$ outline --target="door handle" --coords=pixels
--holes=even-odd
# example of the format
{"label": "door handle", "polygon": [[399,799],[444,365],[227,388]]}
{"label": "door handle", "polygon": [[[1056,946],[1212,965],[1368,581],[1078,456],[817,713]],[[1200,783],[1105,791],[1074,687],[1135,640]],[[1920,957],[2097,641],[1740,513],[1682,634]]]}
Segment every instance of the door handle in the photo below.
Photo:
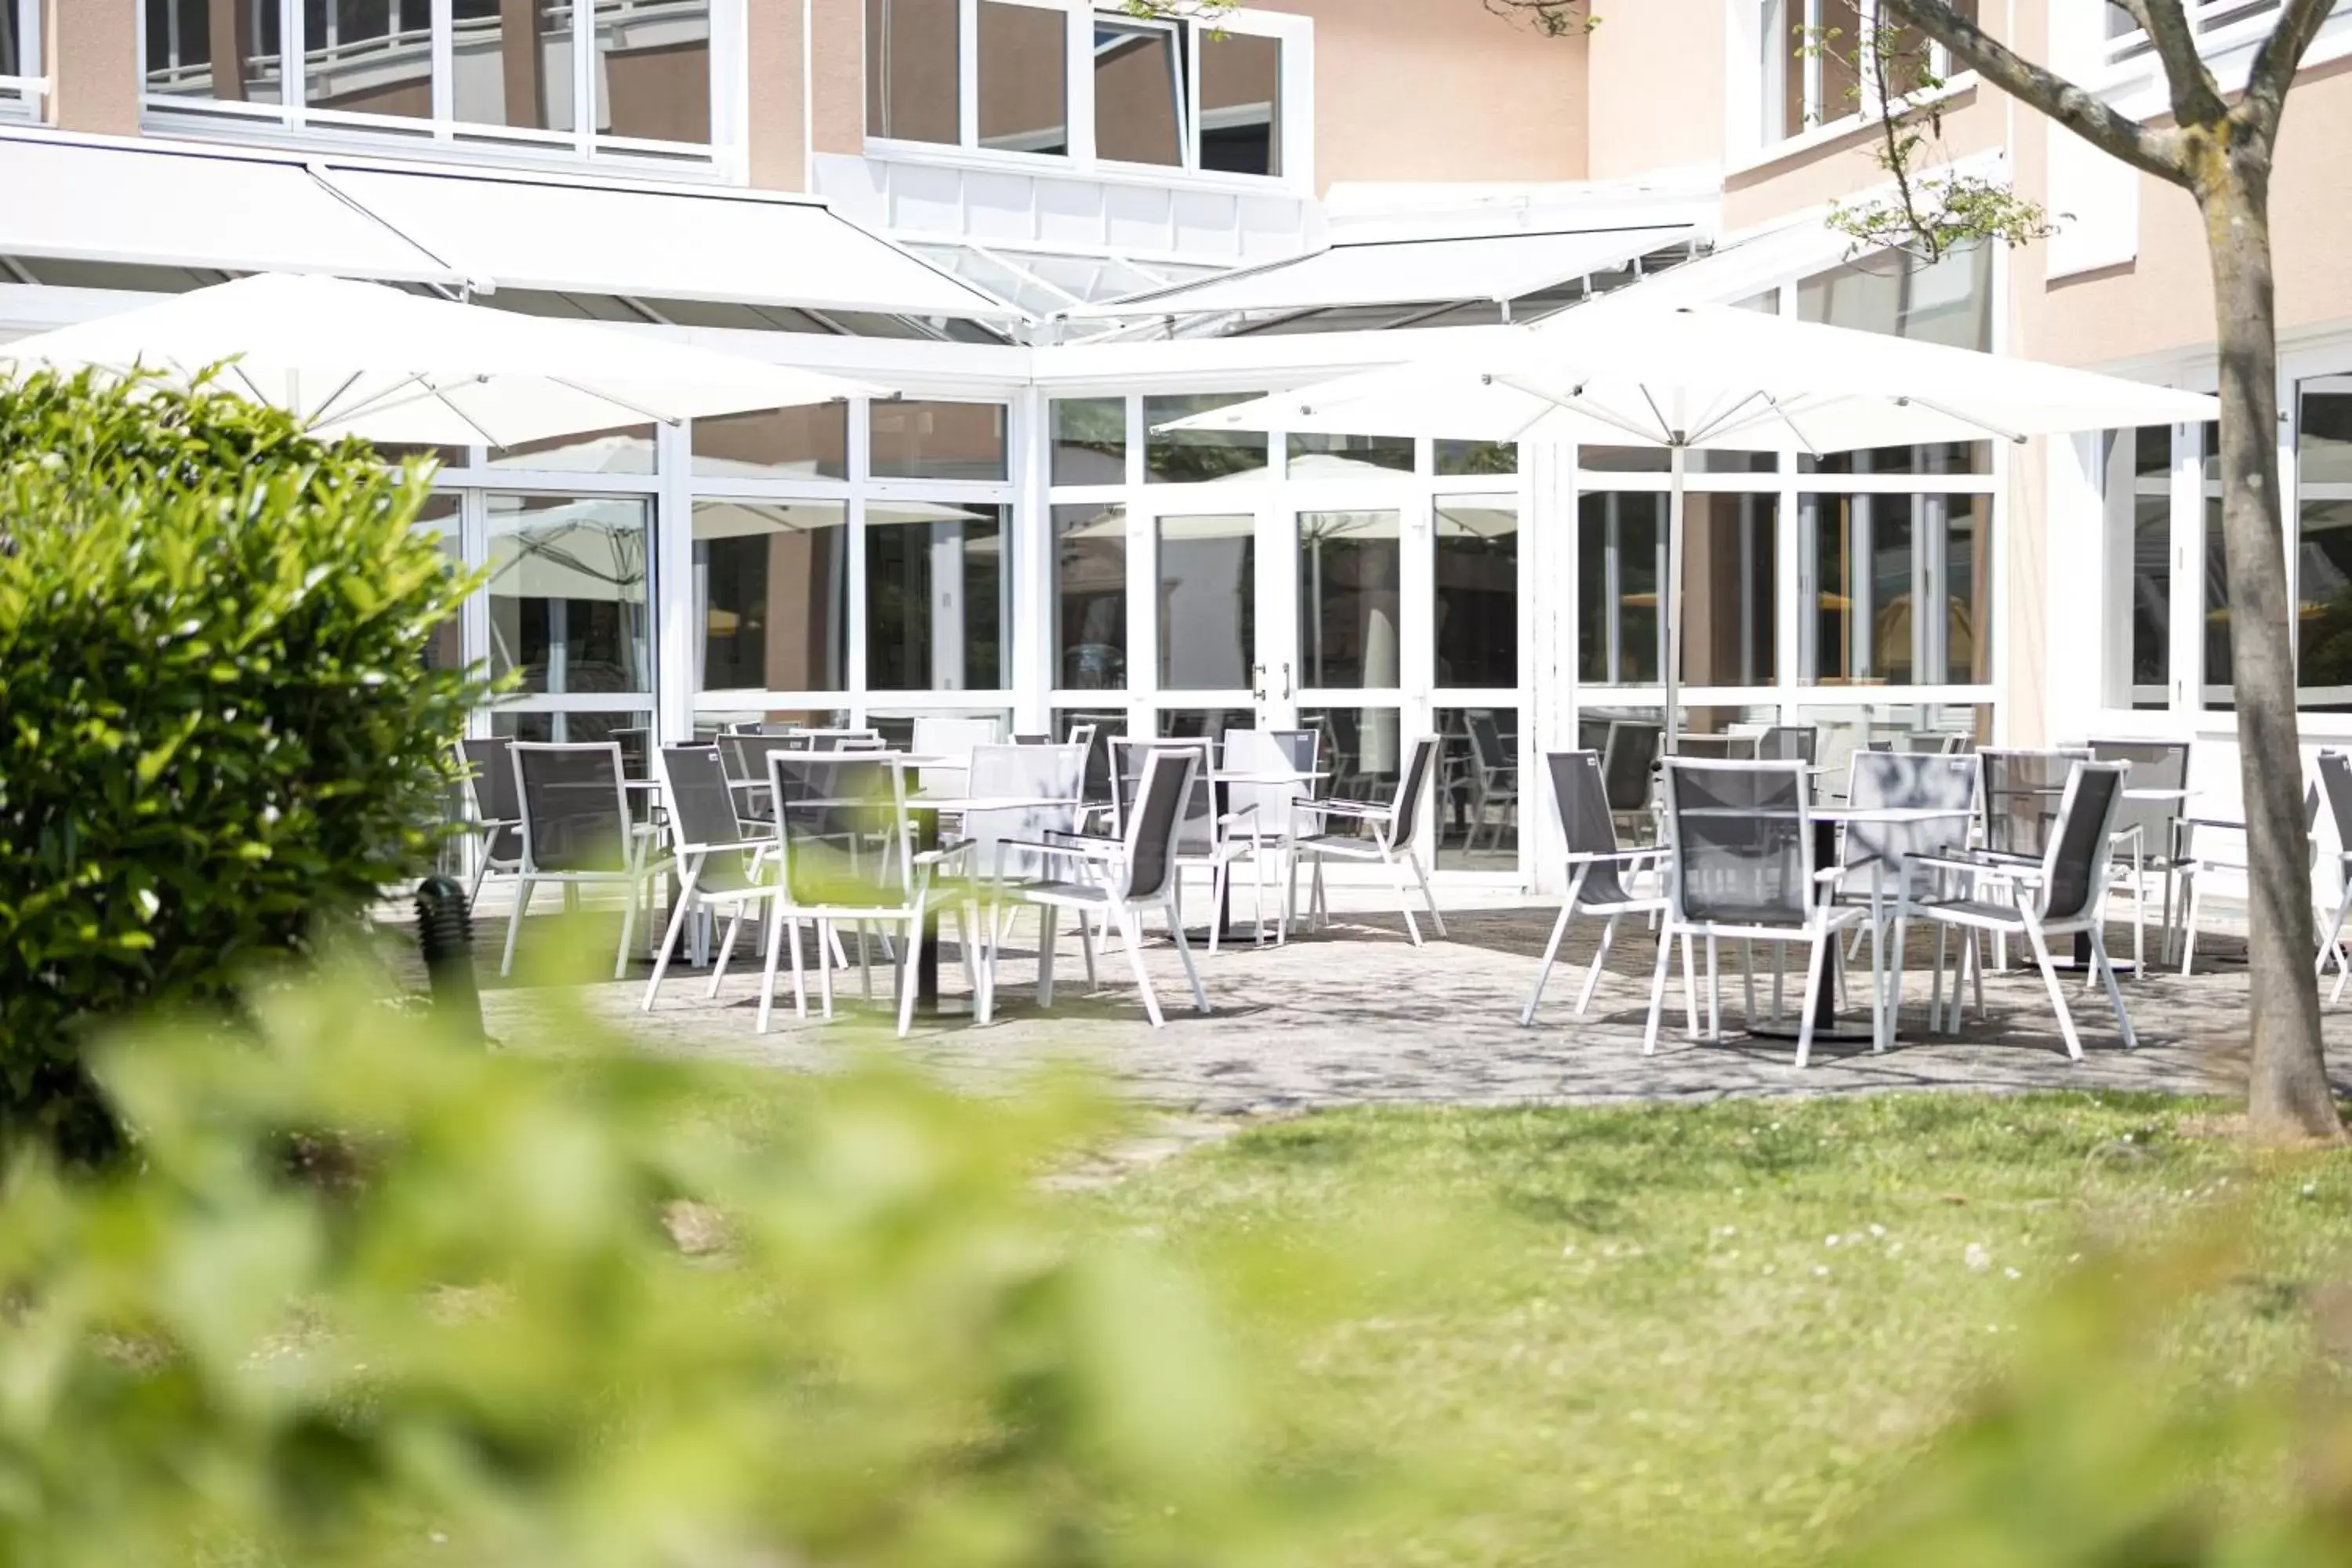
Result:
{"label": "door handle", "polygon": [[1255,679],[1252,689],[1253,701],[1263,704],[1267,700],[1267,667],[1263,664],[1253,665],[1253,672]]}
{"label": "door handle", "polygon": [[1281,666],[1284,679],[1282,699],[1286,702],[1291,700],[1294,694],[1291,665],[1286,661]]}

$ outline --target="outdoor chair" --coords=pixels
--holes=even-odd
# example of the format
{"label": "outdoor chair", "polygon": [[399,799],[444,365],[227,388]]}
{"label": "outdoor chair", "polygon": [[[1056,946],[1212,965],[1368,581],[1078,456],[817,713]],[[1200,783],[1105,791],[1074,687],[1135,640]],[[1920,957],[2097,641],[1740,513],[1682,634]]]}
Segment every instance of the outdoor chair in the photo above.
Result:
{"label": "outdoor chair", "polygon": [[2352,914],[2352,757],[2341,750],[2324,750],[2317,754],[2318,770],[2329,813],[2337,836],[2336,868],[2342,889],[2333,911],[2322,928],[2319,945],[2318,973],[2324,976],[2331,958],[2338,967],[2338,977],[2327,1001],[2331,1006],[2340,1001],[2348,977],[2352,977],[2352,964],[2340,940],[2347,914]]}
{"label": "outdoor chair", "polygon": [[1504,742],[1496,717],[1490,711],[1472,711],[1466,715],[1469,752],[1465,781],[1468,786],[1471,818],[1464,847],[1465,855],[1475,851],[1481,828],[1491,825],[1494,832],[1490,848],[1499,849],[1505,826],[1517,829],[1517,793],[1516,762]]}
{"label": "outdoor chair", "polygon": [[521,867],[520,806],[509,750],[511,742],[504,738],[465,739],[460,744],[472,830],[479,837],[475,850],[475,867],[467,896],[468,911],[475,908],[486,879],[493,873],[513,876]]}
{"label": "outdoor chair", "polygon": [[[1412,741],[1404,772],[1391,802],[1385,805],[1332,798],[1318,801],[1314,809],[1324,820],[1325,830],[1300,837],[1297,847],[1312,870],[1310,910],[1320,910],[1328,926],[1328,916],[1322,867],[1327,859],[1378,862],[1388,868],[1396,887],[1408,935],[1415,946],[1423,944],[1405,874],[1408,868],[1418,884],[1437,935],[1444,938],[1446,930],[1417,849],[1418,814],[1428,791],[1441,742],[1433,734]],[[1360,824],[1363,835],[1329,832],[1329,821],[1334,818]]]}
{"label": "outdoor chair", "polygon": [[502,976],[511,973],[520,931],[537,886],[544,881],[564,886],[568,900],[581,885],[621,885],[628,893],[616,958],[614,979],[625,977],[637,916],[656,876],[668,862],[653,862],[652,837],[635,831],[626,799],[620,748],[616,743],[556,743],[513,742],[508,744],[520,807],[520,853],[517,891],[500,970]]}
{"label": "outdoor chair", "polygon": [[1612,820],[1621,826],[1630,825],[1636,832],[1648,831],[1654,839],[1657,824],[1653,814],[1655,769],[1663,742],[1663,725],[1641,721],[1612,721],[1607,723],[1601,754],[1603,779]]}
{"label": "outdoor chair", "polygon": [[1022,887],[1020,896],[1041,910],[1038,1002],[1048,1008],[1053,1001],[1056,917],[1063,909],[1077,912],[1083,932],[1089,919],[1118,926],[1150,1023],[1156,1029],[1165,1022],[1143,958],[1141,921],[1146,911],[1161,913],[1181,957],[1199,1012],[1210,1011],[1177,903],[1178,844],[1182,820],[1205,761],[1206,747],[1158,744],[1144,754],[1121,838],[1115,844],[1089,837],[1039,843],[1028,847],[1072,863],[1067,879],[1043,880]]}
{"label": "outdoor chair", "polygon": [[927,765],[921,769],[923,789],[932,793],[950,795],[969,794],[969,759],[976,747],[1001,743],[1003,740],[1003,727],[992,718],[921,716],[914,719],[908,750],[917,754],[948,758],[947,762]]}
{"label": "outdoor chair", "polygon": [[1228,840],[1250,859],[1255,876],[1254,935],[1263,943],[1266,871],[1271,861],[1279,895],[1276,925],[1276,944],[1285,944],[1295,905],[1298,840],[1310,820],[1319,754],[1319,731],[1313,730],[1234,730],[1225,731],[1222,746],[1224,770],[1232,773],[1293,773],[1300,775],[1296,783],[1229,783],[1224,786]]}
{"label": "outdoor chair", "polygon": [[1819,731],[1812,725],[1774,725],[1766,729],[1756,740],[1755,753],[1757,760],[1801,762],[1810,765],[1815,763],[1819,742]]}
{"label": "outdoor chair", "polygon": [[812,736],[803,733],[787,734],[735,734],[719,736],[718,744],[722,768],[738,797],[738,812],[747,820],[767,823],[772,820],[767,758],[776,752],[805,753],[816,749]]}
{"label": "outdoor chair", "polygon": [[717,996],[747,910],[764,915],[775,894],[775,884],[762,877],[762,856],[772,841],[744,823],[716,746],[690,745],[660,748],[656,763],[679,879],[677,899],[640,1008],[650,1013],[686,921],[695,910],[727,911],[730,918],[718,949],[705,996]]}
{"label": "outdoor chair", "polygon": [[[1866,910],[1838,902],[1833,896],[1846,873],[1843,867],[1817,868],[1807,768],[1802,763],[1726,761],[1670,757],[1665,761],[1663,784],[1668,848],[1666,906],[1653,978],[1643,1051],[1654,1053],[1673,945],[1678,940],[1705,939],[1711,957],[1718,941],[1803,942],[1810,951],[1794,1063],[1801,1068],[1810,1061],[1816,1015],[1814,1004],[1840,931],[1865,920]],[[1709,1035],[1719,1034],[1719,999],[1711,982],[1708,1000]],[[1874,985],[1874,1005],[1883,1005],[1883,991]]]}
{"label": "outdoor chair", "polygon": [[[1664,894],[1636,895],[1628,885],[1634,872],[1657,870],[1664,851],[1656,847],[1625,849],[1619,846],[1607,795],[1601,755],[1584,750],[1549,753],[1545,761],[1566,853],[1561,860],[1570,879],[1521,1019],[1522,1026],[1532,1026],[1544,990],[1574,917],[1580,913],[1599,917],[1604,921],[1596,952],[1577,998],[1575,1013],[1587,1014],[1620,921],[1627,914],[1649,915],[1665,910]],[[1696,1028],[1696,998],[1685,993],[1692,1024]]]}
{"label": "outdoor chair", "polygon": [[1725,734],[1685,733],[1677,736],[1674,743],[1674,755],[1700,760],[1753,761],[1759,758],[1759,734]]}
{"label": "outdoor chair", "polygon": [[[1915,882],[1918,863],[1924,856],[1965,856],[1980,777],[1975,758],[1936,753],[1861,751],[1850,755],[1847,804],[1856,809],[1899,807],[1952,810],[1954,816],[1907,823],[1851,821],[1843,829],[1840,860],[1848,874],[1838,900],[1868,910],[1874,928],[1895,927],[1892,951],[1900,952],[1903,923],[1910,908],[1947,895],[1942,878],[1923,888]],[[1973,974],[1981,1012],[1982,963],[1974,935],[1966,938],[1962,973],[1955,984]],[[1936,980],[1940,986],[1942,930]],[[1853,941],[1857,947],[1864,933],[1857,929]]]}
{"label": "outdoor chair", "polygon": [[[2079,934],[2086,938],[2095,976],[2104,985],[2126,1049],[2137,1042],[2105,941],[2104,924],[2116,822],[2131,764],[2074,759],[2049,822],[2045,848],[2038,868],[2024,868],[1956,856],[1917,856],[1914,863],[1971,885],[1963,896],[1906,903],[1904,915],[1962,932],[1972,940],[1979,933],[2020,937],[2029,945],[2049,993],[2068,1055],[2078,1061],[2084,1054],[2051,952],[2051,939]],[[1960,991],[1956,980],[1946,1030],[1957,1030],[1960,1011]],[[1931,1028],[1937,1026],[1942,992],[1940,941],[1935,1008],[1931,1008]]]}
{"label": "outdoor chair", "polygon": [[[1032,845],[1076,835],[1085,753],[1074,745],[1025,745],[1017,741],[1010,745],[982,745],[972,752],[968,787],[971,799],[1055,799],[1067,804],[965,811],[961,817],[959,841],[966,852],[961,867],[981,917],[979,954],[976,960],[980,1022],[988,1022],[992,1010],[995,954],[1020,901],[1021,889],[1055,869]],[[1090,984],[1096,973],[1093,933],[1082,925],[1081,936]]]}
{"label": "outdoor chair", "polygon": [[798,1017],[806,1016],[799,925],[812,921],[816,928],[823,1016],[833,1018],[832,969],[824,942],[840,923],[898,929],[891,952],[896,969],[897,1035],[903,1038],[911,1027],[926,919],[945,906],[956,909],[966,973],[977,999],[982,995],[973,961],[979,915],[968,881],[934,890],[933,876],[964,858],[964,847],[918,853],[914,846],[902,762],[893,757],[845,753],[775,752],[769,755],[781,895],[772,909],[756,1030],[769,1031],[781,947],[790,947]]}
{"label": "outdoor chair", "polygon": [[[2242,823],[2190,816],[2185,819],[2179,873],[2184,914],[2181,928],[2180,973],[2185,976],[2192,973],[2195,945],[2200,923],[2205,887],[2212,873],[2221,872],[2242,879],[2251,872]],[[2321,802],[2318,784],[2307,782],[2304,798],[2305,825],[2311,861],[2316,863],[2317,849],[2315,836]]]}
{"label": "outdoor chair", "polygon": [[[2042,865],[2074,762],[2091,759],[2087,747],[2041,749],[1992,748],[1979,752],[1979,780],[1978,836],[1972,858],[1989,865],[2015,865],[2030,869]],[[2010,966],[2006,933],[1996,934],[1994,967],[2004,971]]]}
{"label": "outdoor chair", "polygon": [[1150,752],[1178,748],[1196,753],[1200,761],[1179,821],[1175,847],[1177,879],[1172,898],[1181,914],[1181,873],[1186,867],[1202,868],[1209,874],[1213,909],[1207,950],[1213,955],[1219,950],[1232,863],[1247,852],[1246,843],[1232,836],[1234,825],[1254,821],[1254,813],[1219,810],[1218,787],[1210,777],[1216,748],[1206,737],[1144,738],[1114,737],[1111,742],[1115,804],[1113,842],[1125,840]]}
{"label": "outdoor chair", "polygon": [[[2145,910],[2149,874],[2162,873],[2163,893],[2158,931],[2161,957],[2168,960],[2173,946],[2175,891],[2187,814],[2185,795],[2160,799],[2124,800],[2118,807],[2111,876],[2133,892],[2133,957],[2135,975],[2146,973]],[[2134,790],[2185,791],[2189,773],[2190,746],[2189,742],[2092,740],[2087,746],[2093,760],[2131,763],[2130,788]]]}

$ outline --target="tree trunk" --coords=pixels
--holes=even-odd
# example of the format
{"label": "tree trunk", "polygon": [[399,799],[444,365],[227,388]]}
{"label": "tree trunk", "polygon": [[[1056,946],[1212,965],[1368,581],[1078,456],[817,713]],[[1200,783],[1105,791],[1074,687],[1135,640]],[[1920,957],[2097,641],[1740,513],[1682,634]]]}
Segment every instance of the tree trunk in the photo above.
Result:
{"label": "tree trunk", "polygon": [[2197,184],[2214,275],[2219,346],[2223,527],[2248,862],[2250,1017],[2249,1110],[2251,1132],[2259,1142],[2344,1141],[2346,1134],[2328,1081],[2322,1047],[2315,968],[2316,941],[2298,730],[2293,617],[2286,574],[2287,512],[2279,485],[2276,344],[2266,156],[2242,148],[2212,150],[2212,174]]}

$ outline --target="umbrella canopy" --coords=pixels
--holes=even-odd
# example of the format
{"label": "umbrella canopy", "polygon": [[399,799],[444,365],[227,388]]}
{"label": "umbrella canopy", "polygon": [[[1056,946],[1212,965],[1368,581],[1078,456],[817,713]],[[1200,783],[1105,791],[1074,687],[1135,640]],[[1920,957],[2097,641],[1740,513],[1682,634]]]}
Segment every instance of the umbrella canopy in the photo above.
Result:
{"label": "umbrella canopy", "polygon": [[1676,731],[1686,452],[1695,448],[1811,453],[1979,440],[2218,419],[2217,400],[2101,374],[1727,307],[1642,308],[1631,303],[1580,310],[1547,327],[1495,334],[1475,349],[1337,379],[1174,420],[1160,429],[1251,430],[1664,447],[1670,453],[1665,725],[1669,751]]}
{"label": "umbrella canopy", "polygon": [[0,349],[0,360],[23,367],[150,369],[183,384],[225,361],[217,384],[293,413],[322,437],[353,435],[382,443],[505,447],[588,431],[831,401],[856,395],[887,395],[883,390],[837,377],[671,342],[597,324],[545,319],[411,294],[394,287],[322,277],[260,274],[171,298],[161,303],[19,341]]}

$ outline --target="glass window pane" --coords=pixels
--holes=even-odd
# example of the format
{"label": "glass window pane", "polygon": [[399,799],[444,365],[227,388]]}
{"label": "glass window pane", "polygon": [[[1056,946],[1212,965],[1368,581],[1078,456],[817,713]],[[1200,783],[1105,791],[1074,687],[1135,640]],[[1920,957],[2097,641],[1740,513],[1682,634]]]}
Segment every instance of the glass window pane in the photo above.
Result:
{"label": "glass window pane", "polygon": [[430,0],[304,0],[303,100],[311,108],[427,120],[432,116],[432,44]]}
{"label": "glass window pane", "polygon": [[1380,471],[1413,472],[1416,465],[1415,441],[1409,437],[1300,434],[1287,437],[1288,477],[1297,479],[1355,478]]}
{"label": "glass window pane", "polygon": [[279,0],[150,0],[145,43],[146,90],[150,96],[273,104],[282,102],[282,47]]}
{"label": "glass window pane", "polygon": [[870,405],[870,470],[873,477],[1002,481],[1006,478],[1006,405],[997,403],[877,401]]}
{"label": "glass window pane", "polygon": [[1066,66],[1066,13],[1061,9],[992,0],[981,0],[978,6],[979,136],[982,147],[1062,155],[1067,153]]}
{"label": "glass window pane", "polygon": [[2299,391],[2298,479],[2301,488],[2295,584],[2298,605],[2298,678],[2305,707],[2334,710],[2352,710],[2352,378],[2304,383]]}
{"label": "glass window pane", "polygon": [[524,692],[585,693],[650,691],[652,647],[647,593],[647,563],[651,548],[650,505],[638,498],[491,494],[488,499],[491,674],[520,670]]}
{"label": "glass window pane", "polygon": [[2210,495],[2205,500],[2203,659],[2202,678],[2204,705],[2225,709],[2234,707],[2231,627],[2231,610],[2227,576],[2222,500]]}
{"label": "glass window pane", "polygon": [[1776,679],[1777,553],[1775,537],[1778,500],[1773,495],[1698,494],[1687,496],[1682,580],[1684,584],[1682,681],[1694,686],[1770,685]]}
{"label": "glass window pane", "polygon": [[1102,159],[1180,167],[1183,162],[1182,80],[1177,55],[1177,36],[1172,28],[1139,22],[1118,22],[1098,16],[1094,23],[1094,75],[1097,153]]}
{"label": "glass window pane", "polygon": [[617,731],[650,729],[652,715],[645,711],[542,712],[500,709],[491,715],[492,734],[499,737],[527,742],[569,743],[602,743],[613,742]]}
{"label": "glass window pane", "polygon": [[1941,474],[1986,474],[1990,472],[1990,444],[1982,440],[1828,452],[1818,457],[1801,453],[1798,470],[1808,473],[1933,475]]}
{"label": "glass window pane", "polygon": [[704,145],[711,140],[711,59],[709,0],[595,0],[594,57],[595,132],[611,136]]}
{"label": "glass window pane", "polygon": [[654,426],[648,425],[549,438],[490,451],[488,461],[492,468],[614,475],[649,475],[655,471]]}
{"label": "glass window pane", "polygon": [[1820,61],[1821,93],[1812,113],[1817,123],[1830,123],[1859,113],[1859,74],[1856,52],[1864,43],[1863,25],[1855,0],[1819,0],[1819,30],[1812,38]]}
{"label": "glass window pane", "polygon": [[27,54],[18,32],[20,12],[12,7],[0,5],[0,76],[25,76]]}
{"label": "glass window pane", "polygon": [[1249,688],[1255,659],[1255,517],[1240,515],[1165,516],[1157,524],[1158,668],[1160,688],[1171,690],[1234,689]]}
{"label": "glass window pane", "polygon": [[692,472],[698,478],[751,477],[766,478],[802,477],[838,479],[847,479],[847,404],[839,402],[695,420],[691,426]]}
{"label": "glass window pane", "polygon": [[1058,485],[1108,485],[1126,482],[1126,400],[1120,397],[1081,399],[1056,399],[1050,404],[1054,440],[1050,481]]}
{"label": "glass window pane", "polygon": [[453,0],[452,89],[456,120],[470,124],[554,131],[574,130],[572,55],[572,0]]}
{"label": "glass window pane", "polygon": [[2131,559],[2131,677],[2133,707],[2168,707],[2170,634],[2170,501],[2165,497],[2139,496],[2133,498]]}
{"label": "glass window pane", "polygon": [[2134,456],[2135,476],[2140,478],[2168,478],[2171,467],[2171,427],[2167,426],[2137,427],[2134,433]]}
{"label": "glass window pane", "polygon": [[1197,430],[1159,431],[1157,425],[1249,400],[1255,393],[1154,395],[1144,397],[1142,413],[1146,430],[1146,479],[1152,482],[1192,482],[1240,479],[1263,474],[1268,468],[1268,438],[1263,432]]}
{"label": "glass window pane", "polygon": [[1803,320],[1989,352],[1991,318],[1990,246],[1977,243],[1930,264],[1902,251],[1881,251],[1802,280],[1799,287],[1799,315]]}
{"label": "glass window pane", "polygon": [[1055,684],[1068,689],[1115,690],[1126,688],[1127,613],[1127,515],[1124,506],[1058,505],[1051,509],[1055,537]]}
{"label": "glass window pane", "polygon": [[[1394,707],[1334,707],[1299,710],[1298,727],[1318,731],[1321,768],[1331,775],[1324,784],[1324,791],[1332,797],[1388,805],[1393,798],[1402,768],[1401,712]],[[1334,820],[1328,830],[1345,832],[1348,826]],[[1238,724],[1246,728],[1251,721],[1244,715]]]}
{"label": "glass window pane", "polygon": [[1582,495],[1579,504],[1580,603],[1580,679],[1595,684],[1650,684],[1661,677],[1663,627],[1658,616],[1658,586],[1663,574],[1666,496],[1654,492],[1600,492]]}
{"label": "glass window pane", "polygon": [[1518,712],[1513,708],[1439,709],[1436,731],[1443,739],[1441,782],[1437,795],[1438,834],[1435,865],[1444,869],[1515,871],[1517,861],[1517,798]]}
{"label": "glass window pane", "polygon": [[1004,686],[1004,507],[895,500],[869,502],[866,511],[867,687],[878,690],[997,690]]}
{"label": "glass window pane", "polygon": [[1440,438],[1433,442],[1434,470],[1440,476],[1494,475],[1516,474],[1518,470],[1518,450],[1517,443],[1470,441]]}
{"label": "glass window pane", "polygon": [[1303,512],[1297,519],[1299,615],[1298,685],[1320,689],[1395,688],[1400,684],[1401,514],[1394,510]]}
{"label": "glass window pane", "polygon": [[908,141],[953,144],[960,140],[959,7],[956,0],[866,0],[866,134]]}
{"label": "glass window pane", "polygon": [[1992,614],[1990,497],[1953,495],[1921,498],[1932,541],[1940,527],[1940,574],[1943,611],[1938,624],[1928,630],[1931,638],[1924,651],[1927,681],[1948,684],[1989,684],[1992,679]]}
{"label": "glass window pane", "polygon": [[1441,688],[1517,688],[1519,683],[1517,614],[1519,512],[1515,494],[1437,497],[1434,502],[1434,683]]}
{"label": "glass window pane", "polygon": [[1281,174],[1281,45],[1279,39],[1228,32],[1219,36],[1213,27],[1200,33],[1200,168],[1263,175]]}
{"label": "glass window pane", "polygon": [[[416,531],[433,536],[452,568],[463,568],[458,498],[453,495],[436,494],[428,498],[418,512],[415,524]],[[424,654],[424,666],[429,669],[454,669],[462,667],[462,614],[453,613],[436,625]]]}
{"label": "glass window pane", "polygon": [[692,508],[694,583],[697,623],[702,627],[696,690],[746,689],[789,691],[841,689],[845,687],[848,603],[847,508],[845,502],[812,500],[697,500]]}

